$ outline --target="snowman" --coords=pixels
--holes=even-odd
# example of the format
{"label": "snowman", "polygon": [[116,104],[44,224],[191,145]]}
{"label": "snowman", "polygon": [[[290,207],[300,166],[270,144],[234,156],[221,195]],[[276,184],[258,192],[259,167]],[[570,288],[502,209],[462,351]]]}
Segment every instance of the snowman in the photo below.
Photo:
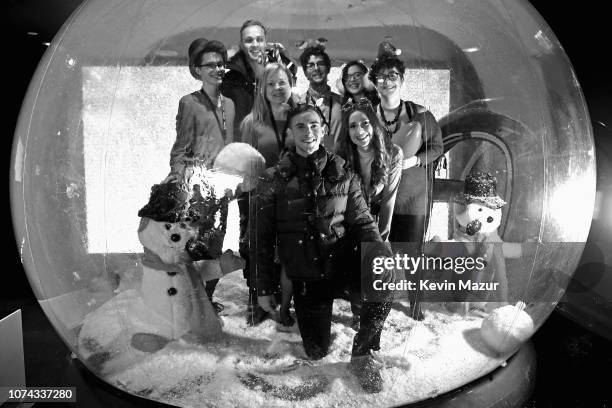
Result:
{"label": "snowman", "polygon": [[[168,343],[178,340],[202,344],[220,339],[222,332],[222,322],[207,295],[204,283],[244,267],[244,261],[230,251],[222,252],[227,223],[228,204],[238,183],[247,181],[240,168],[231,176],[219,170],[213,171],[195,163],[190,163],[181,182],[156,184],[151,189],[149,201],[137,214],[141,219],[137,235],[145,251],[142,257],[142,278],[138,287],[122,291],[85,317],[79,332],[77,342],[79,353],[93,371],[108,374],[128,367],[137,361],[164,348]],[[264,159],[249,146],[241,143],[230,150],[252,158],[257,164]],[[225,162],[233,160],[224,152]]]}
{"label": "snowman", "polygon": [[[457,242],[464,243],[468,256],[475,259],[480,257],[484,260],[485,268],[479,271],[474,271],[471,275],[471,281],[476,284],[487,283],[496,283],[495,290],[460,292],[460,298],[464,303],[464,311],[467,312],[471,307],[480,311],[489,312],[496,307],[506,304],[508,297],[508,282],[506,270],[506,258],[521,256],[520,244],[512,243],[505,243],[497,233],[502,219],[502,208],[506,203],[496,192],[497,182],[496,178],[489,173],[483,172],[474,172],[465,177],[464,192],[455,197],[455,214],[456,226],[451,242]],[[456,274],[457,279],[466,279]]]}

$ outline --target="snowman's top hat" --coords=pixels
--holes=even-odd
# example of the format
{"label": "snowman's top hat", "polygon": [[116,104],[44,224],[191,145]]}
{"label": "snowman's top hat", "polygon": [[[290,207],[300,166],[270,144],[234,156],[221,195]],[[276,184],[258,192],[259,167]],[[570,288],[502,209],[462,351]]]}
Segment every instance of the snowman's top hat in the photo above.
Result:
{"label": "snowman's top hat", "polygon": [[464,187],[464,192],[459,194],[455,198],[455,202],[465,205],[472,203],[478,203],[483,205],[492,209],[498,209],[504,206],[506,203],[502,198],[497,195],[496,186],[497,182],[496,178],[489,173],[485,172],[473,172],[466,177]]}
{"label": "snowman's top hat", "polygon": [[178,222],[185,218],[188,214],[189,206],[189,193],[182,183],[167,183],[163,184],[157,184],[152,186],[149,201],[138,213],[138,217],[146,217],[158,222],[166,222],[173,223]]}

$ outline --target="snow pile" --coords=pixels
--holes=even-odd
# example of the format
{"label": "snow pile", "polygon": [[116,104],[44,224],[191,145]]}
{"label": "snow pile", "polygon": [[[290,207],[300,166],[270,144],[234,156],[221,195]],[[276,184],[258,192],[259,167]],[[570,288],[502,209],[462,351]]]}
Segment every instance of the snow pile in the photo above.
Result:
{"label": "snow pile", "polygon": [[[382,375],[385,382],[383,393],[370,395],[364,393],[349,369],[350,354],[354,330],[350,328],[351,314],[348,301],[335,300],[332,322],[333,344],[329,355],[316,362],[306,361],[299,333],[283,333],[276,331],[276,323],[268,320],[255,327],[246,326],[246,310],[247,292],[241,270],[225,276],[217,287],[214,299],[226,305],[222,315],[224,336],[220,341],[203,345],[192,344],[184,340],[172,341],[155,353],[135,353],[131,350],[116,350],[111,367],[106,367],[103,375],[106,381],[128,392],[154,400],[185,407],[292,407],[299,403],[301,408],[326,406],[349,407],[391,406],[426,399],[454,389],[489,372],[501,364],[503,360],[489,352],[480,335],[481,317],[451,315],[439,304],[424,304],[425,321],[416,322],[407,317],[408,303],[400,300],[394,306],[386,322],[381,341],[382,350],[375,355],[383,363]],[[126,299],[136,292],[127,290],[120,295]]]}

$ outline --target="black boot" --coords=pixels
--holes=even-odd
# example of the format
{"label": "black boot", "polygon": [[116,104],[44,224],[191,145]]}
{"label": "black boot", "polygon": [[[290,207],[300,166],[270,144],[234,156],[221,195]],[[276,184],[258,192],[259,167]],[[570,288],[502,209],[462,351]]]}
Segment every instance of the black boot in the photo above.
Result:
{"label": "black boot", "polygon": [[352,351],[351,368],[353,372],[357,377],[361,386],[366,393],[376,393],[382,390],[383,383],[380,371],[382,364],[376,361],[371,354],[372,350],[380,350],[380,338],[384,322],[390,310],[392,301],[390,300],[381,303],[373,302],[363,302],[360,315],[360,327],[354,338]]}
{"label": "black boot", "polygon": [[277,325],[277,330],[281,332],[290,332],[294,330],[295,319],[290,314],[289,308],[285,308],[281,307],[279,315],[280,320]]}
{"label": "black boot", "polygon": [[219,280],[220,279],[214,279],[205,282],[205,291],[208,298],[213,306],[214,309],[217,314],[224,310],[224,305],[220,303],[216,302],[213,301],[213,295],[217,284]]}
{"label": "black boot", "polygon": [[381,363],[375,360],[371,354],[367,354],[362,356],[352,356],[350,365],[352,372],[357,378],[362,389],[367,393],[377,393],[382,391],[383,387],[383,381],[380,372],[382,365]]}
{"label": "black boot", "polygon": [[248,326],[253,326],[257,325],[271,316],[258,305],[256,291],[249,289],[249,296],[247,308],[247,318],[246,316]]}

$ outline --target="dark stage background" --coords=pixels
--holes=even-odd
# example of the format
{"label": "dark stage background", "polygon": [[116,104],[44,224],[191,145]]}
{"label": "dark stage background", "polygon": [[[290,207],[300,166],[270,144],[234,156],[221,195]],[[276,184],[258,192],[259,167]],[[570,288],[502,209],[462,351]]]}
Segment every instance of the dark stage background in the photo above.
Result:
{"label": "dark stage background", "polygon": [[[528,407],[612,407],[612,391],[609,378],[612,371],[612,342],[583,328],[556,311],[533,338],[537,355],[537,375],[534,395]],[[605,2],[596,1],[562,4],[548,0],[530,1],[550,25],[569,56],[585,95],[594,129],[598,169],[598,186],[612,186],[612,73],[608,62],[610,49],[610,23]],[[18,115],[27,87],[40,59],[57,31],[81,1],[77,0],[3,0],[4,25],[9,27],[2,46],[4,58],[4,75],[3,86],[7,115],[3,123],[5,138],[5,177],[9,175],[12,140]],[[0,318],[19,308],[24,308],[24,320],[33,319],[33,324],[43,332],[50,325],[42,316],[21,266],[10,219],[7,219],[6,263],[2,269],[3,281],[0,287]],[[41,361],[55,358],[46,354],[45,345],[58,346],[57,359],[66,359],[66,351],[58,338],[25,340],[26,353],[38,353]],[[35,382],[42,376],[26,366],[27,385],[50,385]],[[6,187],[5,205],[9,205],[9,193]]]}

